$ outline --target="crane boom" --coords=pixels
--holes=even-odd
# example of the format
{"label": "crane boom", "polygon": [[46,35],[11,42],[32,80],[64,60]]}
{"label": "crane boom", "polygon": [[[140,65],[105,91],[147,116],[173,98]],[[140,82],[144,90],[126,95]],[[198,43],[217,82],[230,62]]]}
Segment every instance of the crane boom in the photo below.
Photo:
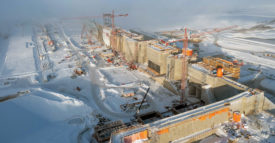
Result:
{"label": "crane boom", "polygon": [[112,23],[112,30],[111,35],[112,33],[111,39],[111,43],[113,52],[115,52],[117,48],[116,49],[115,38],[116,33],[115,22],[115,17],[125,17],[129,15],[127,14],[123,14],[115,15],[115,14],[113,9],[112,14],[103,14],[103,15],[105,19],[105,20],[109,21],[111,21],[107,19],[111,19]]}
{"label": "crane boom", "polygon": [[[232,29],[238,27],[237,25],[233,25],[235,26],[231,26],[223,28],[215,28],[209,31],[198,33],[192,34],[191,33],[190,38],[200,38],[200,37],[205,35],[207,34],[211,34],[223,31]],[[169,34],[175,33],[182,32],[182,30],[176,30],[172,31],[163,31],[159,33],[164,34],[166,34],[171,33]],[[163,43],[167,45],[169,45],[171,43],[182,41],[182,39],[177,39],[179,40],[169,41],[171,42],[160,41]],[[177,36],[184,36],[185,38],[185,32],[183,35],[179,34],[181,35],[177,34]],[[190,30],[189,28],[188,30]]]}
{"label": "crane boom", "polygon": [[[182,56],[183,54],[182,63],[182,72],[181,89],[182,93],[180,103],[183,104],[184,100],[185,92],[186,92],[187,78],[187,71],[188,73],[187,66],[188,66],[187,55],[188,41],[187,28],[185,28],[184,31],[184,38],[182,39],[178,39],[173,41],[167,42],[161,40],[161,42],[168,46],[171,43],[182,41],[183,41]],[[216,28],[210,31],[190,35],[191,38],[197,38],[204,35],[209,34],[215,33],[216,32],[220,32],[226,30],[233,29],[231,28],[235,28],[238,26],[229,26],[231,27],[227,27],[218,29]],[[172,32],[174,32],[173,30]]]}
{"label": "crane boom", "polygon": [[200,33],[195,34],[191,34],[191,36],[189,37],[194,38],[200,38],[198,37],[203,36],[207,34],[211,34],[223,31],[227,30],[238,27],[235,25],[233,26],[231,26],[223,28],[215,28],[212,30]]}
{"label": "crane boom", "polygon": [[[115,21],[115,17],[125,17],[129,15],[127,14],[121,14],[115,15],[114,11],[114,9],[110,15],[110,13],[106,13],[100,16],[88,16],[76,17],[72,17],[62,18],[62,20],[68,20],[72,19],[77,20],[84,19],[88,19],[103,18],[104,24],[104,25],[109,26],[111,26],[112,30],[111,35],[112,33],[111,39],[111,43],[113,51],[117,50],[116,49],[115,44],[114,45],[115,41],[115,39],[114,38],[116,34]],[[87,32],[87,27],[84,23],[81,34],[81,38],[85,37],[84,36],[84,33]],[[86,36],[88,40],[89,43],[92,43],[90,38],[92,37]]]}

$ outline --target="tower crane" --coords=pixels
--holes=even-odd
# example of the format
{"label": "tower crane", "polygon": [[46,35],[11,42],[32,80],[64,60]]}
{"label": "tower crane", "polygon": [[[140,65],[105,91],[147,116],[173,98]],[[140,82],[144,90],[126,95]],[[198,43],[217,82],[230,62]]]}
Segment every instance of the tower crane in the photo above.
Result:
{"label": "tower crane", "polygon": [[223,28],[215,28],[209,31],[199,33],[191,34],[191,36],[189,37],[194,38],[200,38],[200,37],[205,35],[208,34],[218,33],[219,32],[232,29],[238,27],[237,25],[233,25],[235,26],[231,26]]}
{"label": "tower crane", "polygon": [[[183,54],[182,63],[182,72],[181,89],[181,95],[180,104],[183,104],[185,95],[186,94],[187,76],[188,72],[187,68],[188,64],[188,60],[187,56],[188,56],[187,52],[188,44],[188,39],[187,28],[184,29],[184,34],[183,39],[180,39],[172,41],[167,42],[163,41],[160,41],[163,43],[168,46],[169,44],[181,41],[183,41],[182,56]],[[190,37],[191,38],[198,38],[207,34],[212,34],[216,32],[220,32],[222,31],[231,29],[236,27],[238,26],[232,26],[224,28],[217,29],[217,28],[210,31],[195,34],[191,34]]]}
{"label": "tower crane", "polygon": [[186,79],[187,75],[187,65],[188,67],[187,58],[186,59],[187,55],[186,52],[187,54],[188,41],[187,30],[185,27],[185,32],[183,40],[182,38],[183,42],[183,46],[182,53],[183,57],[182,68],[182,75],[181,88],[182,94],[181,98],[180,103],[183,104],[183,102],[186,90],[185,91],[187,82],[186,80],[187,78]]}
{"label": "tower crane", "polygon": [[[115,15],[115,13],[113,9],[112,13],[106,13],[101,16],[89,16],[75,17],[67,18],[63,18],[63,20],[76,19],[76,20],[79,19],[77,20],[86,19],[90,19],[103,18],[104,25],[106,26],[110,26],[112,29],[111,35],[112,33],[111,39],[112,37],[111,41],[113,46],[113,50],[115,50],[114,45],[115,45],[114,42],[115,42],[114,39],[114,35],[116,35],[115,21],[115,17],[125,17],[129,15],[127,14],[121,14]],[[91,31],[87,31],[87,27],[84,23],[83,26],[82,31],[81,38],[85,37],[82,35],[86,32],[85,31],[87,32],[86,35],[87,38],[91,37],[92,36],[87,36],[87,34],[91,33]],[[91,39],[89,40],[88,38],[88,43],[89,43],[90,40],[90,44],[91,42],[92,44]]]}
{"label": "tower crane", "polygon": [[187,68],[188,64],[187,59],[188,61],[187,56],[188,41],[187,28],[185,28],[184,31],[184,37],[185,38],[176,40],[169,42],[161,41],[162,43],[164,42],[164,44],[168,46],[171,43],[182,41],[183,41],[182,56],[183,56],[182,59],[182,72],[181,89],[181,95],[180,104],[183,104],[185,94],[186,90],[187,80],[186,82],[187,72]]}
{"label": "tower crane", "polygon": [[[237,25],[233,25],[235,26],[231,26],[222,28],[215,28],[211,30],[205,32],[197,33],[190,34],[190,36],[188,36],[192,39],[193,38],[200,38],[206,35],[207,34],[212,34],[220,32],[227,30],[228,30],[238,27]],[[182,36],[184,37],[185,33],[183,34],[179,34],[182,32],[183,32],[181,28],[180,30],[164,31],[158,33],[163,34],[169,34],[167,35],[177,34],[175,35],[179,37]],[[166,42],[162,40],[161,42],[167,45],[170,43],[177,42],[177,41]],[[192,29],[188,29],[186,30],[190,30]],[[180,33],[178,34],[175,33]]]}
{"label": "tower crane", "polygon": [[123,14],[115,15],[115,14],[113,9],[112,14],[103,14],[104,24],[104,25],[109,26],[111,26],[112,29],[111,34],[111,41],[112,49],[114,52],[117,48],[116,47],[115,41],[116,40],[115,38],[115,34],[116,36],[117,32],[115,25],[115,17],[126,17],[129,15],[127,14]]}

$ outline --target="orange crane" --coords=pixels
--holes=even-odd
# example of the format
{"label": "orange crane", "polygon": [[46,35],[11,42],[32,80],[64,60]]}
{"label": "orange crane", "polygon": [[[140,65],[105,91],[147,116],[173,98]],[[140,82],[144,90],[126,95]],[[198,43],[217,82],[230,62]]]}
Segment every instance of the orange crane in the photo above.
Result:
{"label": "orange crane", "polygon": [[212,30],[200,33],[193,34],[192,33],[190,37],[193,38],[201,38],[199,37],[203,36],[207,34],[211,34],[223,31],[231,29],[238,27],[237,25],[233,25],[235,26],[231,26],[223,28],[215,28]]}
{"label": "orange crane", "polygon": [[166,45],[170,45],[168,44],[181,41],[183,41],[182,56],[183,54],[182,63],[182,73],[181,88],[181,92],[182,90],[181,95],[180,104],[183,104],[186,88],[187,83],[186,79],[187,75],[187,68],[188,64],[187,62],[187,58],[188,54],[187,56],[188,41],[187,28],[185,28],[184,31],[184,38],[169,42],[162,41],[160,41]]}
{"label": "orange crane", "polygon": [[[183,55],[182,68],[182,72],[181,89],[182,93],[180,103],[183,104],[186,88],[187,83],[186,78],[187,80],[187,68],[188,64],[187,60],[188,52],[187,50],[188,46],[188,41],[187,28],[185,28],[184,31],[184,37],[183,39],[173,40],[175,41],[166,42],[162,40],[160,41],[163,43],[167,46],[171,43],[182,41],[183,41],[182,55]],[[216,32],[220,32],[222,31],[231,29],[236,27],[238,26],[232,26],[224,28],[217,29],[217,28],[210,31],[194,34],[193,34],[189,37],[194,38],[198,38],[207,34],[212,34]],[[172,32],[174,32],[173,30]]]}
{"label": "orange crane", "polygon": [[187,58],[187,54],[188,40],[187,30],[185,27],[185,30],[184,39],[182,39],[183,41],[183,46],[182,53],[183,57],[182,68],[182,77],[181,86],[182,94],[181,98],[180,103],[183,104],[185,93],[186,86],[187,82],[186,84],[187,80],[186,82],[187,77],[186,79],[187,75],[187,67],[188,65],[187,60],[186,56]]}
{"label": "orange crane", "polygon": [[[190,38],[200,38],[200,37],[205,35],[207,34],[211,34],[223,31],[232,29],[238,27],[237,25],[233,25],[235,26],[231,26],[223,28],[215,28],[209,31],[199,33],[195,33],[190,35]],[[179,33],[182,32],[182,29],[178,30],[176,30],[168,31],[158,32],[161,34],[169,34],[171,35],[175,33]],[[167,42],[166,42],[162,40],[161,42],[164,43],[166,43],[167,46],[169,43],[173,43],[175,41]],[[182,34],[177,34],[177,36],[183,36],[186,34],[180,35]],[[192,29],[187,29],[190,30]],[[176,40],[175,42],[177,42]]]}

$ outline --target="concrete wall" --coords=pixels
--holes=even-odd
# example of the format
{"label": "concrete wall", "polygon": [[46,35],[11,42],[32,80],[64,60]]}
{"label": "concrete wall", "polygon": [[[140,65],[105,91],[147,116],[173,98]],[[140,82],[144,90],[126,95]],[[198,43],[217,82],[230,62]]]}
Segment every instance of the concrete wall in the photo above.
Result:
{"label": "concrete wall", "polygon": [[223,82],[221,78],[217,78],[201,71],[192,67],[193,66],[188,66],[188,71],[189,81],[192,82],[200,84],[207,84],[212,86],[212,88],[218,87],[226,85],[227,84]]}
{"label": "concrete wall", "polygon": [[[211,90],[208,90],[208,94],[212,94],[214,98],[215,101],[219,101],[224,99],[229,98],[242,92],[248,89],[249,88],[244,85],[241,85],[241,84],[234,81],[225,77],[222,77],[222,78],[210,75],[195,68],[191,66],[188,67],[188,72],[189,82],[191,83],[195,83],[203,85],[209,85],[211,86]],[[204,94],[207,92],[203,91],[201,92]],[[209,95],[203,95],[206,97]]]}
{"label": "concrete wall", "polygon": [[[155,135],[154,139],[151,139],[150,142],[167,143],[176,140],[180,139],[180,138],[188,136],[194,133],[199,132],[206,129],[213,128],[219,124],[224,122],[228,120],[229,118],[228,114],[229,110],[229,108],[223,108],[221,109],[215,110],[211,112],[194,117],[192,117],[183,121],[173,124],[164,127],[159,129],[155,132],[150,133]],[[159,133],[160,131],[165,129],[169,130],[165,133]]]}
{"label": "concrete wall", "polygon": [[147,56],[148,60],[152,61],[155,64],[159,66],[160,66],[160,73],[159,73],[160,75],[165,74],[166,74],[167,68],[166,64],[167,62],[167,58],[171,53],[171,51],[167,50],[169,51],[163,51],[157,50],[153,48],[151,46],[147,48]]}
{"label": "concrete wall", "polygon": [[115,44],[117,45],[115,46],[117,51],[124,55],[125,59],[129,62],[131,62],[143,64],[147,62],[147,47],[152,44],[157,42],[154,40],[144,41],[140,41],[132,39],[133,38],[128,37],[125,35],[116,35],[114,39],[115,39]]}
{"label": "concrete wall", "polygon": [[265,107],[270,109],[271,107],[274,111],[274,105],[268,103],[268,99],[264,97],[263,92],[258,91],[253,94],[247,91],[225,100],[224,100],[202,107],[186,112],[173,116],[156,121],[152,123],[116,133],[112,134],[111,142],[123,142],[123,137],[146,130],[149,132],[147,142],[156,143],[166,143],[170,141],[194,141],[194,138],[200,136],[201,138],[208,133],[221,123],[229,120],[232,116],[233,111],[239,111],[245,115],[257,112],[261,112]]}
{"label": "concrete wall", "polygon": [[120,52],[122,52],[123,48],[123,45],[124,39],[122,35],[116,35],[115,38],[115,43],[113,43],[117,45],[115,46],[117,51]]}
{"label": "concrete wall", "polygon": [[129,62],[136,62],[137,60],[138,52],[137,45],[138,47],[137,43],[138,45],[137,41],[125,36],[123,36],[123,46],[122,51],[124,55],[126,60]]}
{"label": "concrete wall", "polygon": [[150,40],[148,41],[139,41],[138,44],[138,63],[142,63],[143,64],[148,62],[148,59],[147,48],[156,43],[158,42],[155,40]]}
{"label": "concrete wall", "polygon": [[174,57],[176,56],[170,55],[172,56],[168,56],[167,59],[167,65],[166,63],[167,69],[167,78],[170,80],[181,80],[182,76],[182,58]]}

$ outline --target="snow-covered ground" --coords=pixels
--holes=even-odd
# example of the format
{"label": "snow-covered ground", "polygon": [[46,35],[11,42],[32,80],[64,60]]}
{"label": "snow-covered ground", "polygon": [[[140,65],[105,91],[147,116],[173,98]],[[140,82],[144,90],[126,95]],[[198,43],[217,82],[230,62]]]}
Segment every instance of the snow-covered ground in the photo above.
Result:
{"label": "snow-covered ground", "polygon": [[[94,58],[92,55],[98,55],[105,47],[100,48],[93,51],[83,48],[88,45],[81,38],[82,22],[66,21],[62,23],[56,22],[46,25],[47,32],[41,30],[43,25],[31,27],[26,25],[22,27],[15,27],[15,29],[7,39],[0,38],[0,140],[4,142],[21,142],[25,143],[34,142],[51,142],[55,143],[66,142],[89,142],[93,133],[93,128],[97,125],[98,121],[97,116],[100,115],[112,121],[119,120],[127,122],[134,118],[136,108],[128,110],[121,106],[141,101],[145,94],[149,86],[150,88],[146,101],[145,106],[140,112],[141,113],[152,111],[157,111],[161,112],[166,111],[165,106],[171,106],[174,101],[179,99],[179,97],[170,92],[154,81],[147,75],[138,71],[130,71],[125,67],[116,67],[106,63],[99,57]],[[274,91],[275,79],[275,62],[274,58],[264,56],[263,53],[275,53],[274,41],[274,24],[269,23],[270,29],[241,32],[233,31],[212,36],[207,36],[205,40],[199,45],[200,51],[199,56],[207,56],[217,54],[224,54],[246,62],[242,68],[240,82],[247,83],[252,80],[259,83],[254,85],[268,89],[268,91]],[[54,41],[55,50],[51,51],[46,33],[50,35],[49,37]],[[131,97],[123,97],[122,93],[134,92],[135,96]],[[84,71],[84,74],[78,76],[75,72],[76,68]],[[93,36],[94,47],[100,45]],[[38,51],[42,51],[42,55],[38,55]],[[245,29],[250,29],[246,25]],[[46,56],[43,58],[38,56]]]}
{"label": "snow-covered ground", "polygon": [[[26,75],[35,74],[36,72],[34,61],[34,57],[33,48],[30,44],[32,41],[31,33],[24,33],[24,35],[22,35],[22,31],[18,31],[22,29],[17,29],[16,34],[16,35],[9,38],[8,41],[7,47],[0,48],[4,51],[2,52],[6,54],[5,55],[1,55],[0,72],[0,77],[4,77],[19,75]],[[5,53],[4,48],[8,48],[7,49],[6,53]]]}
{"label": "snow-covered ground", "polygon": [[1,141],[6,142],[14,143],[19,142],[39,142],[43,143],[54,142],[76,142],[79,132],[86,126],[96,125],[97,121],[92,115],[93,109],[86,105],[80,100],[72,98],[67,95],[54,92],[39,88],[33,88],[35,89],[30,89],[30,93],[5,102],[1,102],[0,106],[1,120],[0,124],[1,128],[1,133],[0,135]]}
{"label": "snow-covered ground", "polygon": [[[93,51],[83,48],[88,45],[80,38],[82,23],[76,23],[71,24],[64,23],[53,23],[40,26],[26,27],[23,36],[20,28],[15,29],[15,34],[6,39],[1,39],[1,52],[0,79],[0,112],[1,116],[0,121],[0,139],[6,142],[60,142],[88,142],[92,139],[93,129],[99,122],[98,116],[102,116],[108,120],[112,121],[121,120],[128,123],[133,117],[148,88],[151,87],[146,100],[141,109],[140,113],[151,111],[166,111],[165,106],[171,105],[174,100],[178,100],[179,97],[170,92],[144,74],[137,71],[130,71],[125,67],[116,67],[106,63],[99,57],[95,58],[91,55],[98,55],[105,47]],[[131,97],[123,97],[122,95],[128,92],[134,92],[135,96]],[[75,71],[82,69],[84,73],[78,76]],[[54,47],[48,44],[49,39],[54,40]],[[137,103],[135,106],[124,108],[128,104]],[[97,47],[100,42],[94,41]]]}
{"label": "snow-covered ground", "polygon": [[[0,66],[1,71],[0,86],[0,112],[1,116],[0,123],[0,137],[2,142],[61,142],[89,142],[93,131],[93,127],[97,124],[98,120],[96,116],[98,113],[92,104],[89,104],[82,95],[88,96],[91,92],[89,81],[84,80],[83,76],[78,77],[74,81],[71,77],[74,72],[72,68],[75,68],[77,56],[70,56],[70,58],[64,58],[70,54],[66,50],[68,47],[64,44],[64,40],[55,33],[55,31],[49,31],[50,34],[56,34],[51,36],[56,39],[57,48],[56,52],[49,53],[46,39],[41,37],[44,33],[39,33],[39,29],[34,35],[32,30],[36,30],[40,27],[34,29],[30,26],[25,28],[24,35],[20,28],[15,29],[12,35],[7,39],[1,43],[1,53],[1,59],[4,59]],[[40,59],[37,52],[38,48],[45,48],[48,59],[50,64],[50,69],[44,69],[40,68],[40,64],[43,59]],[[51,74],[55,76],[47,82],[40,80],[44,73],[46,75]],[[81,91],[76,90],[77,85],[81,87]],[[40,40],[40,43],[35,43]]]}
{"label": "snow-covered ground", "polygon": [[[163,87],[159,84],[150,79],[144,74],[137,71],[129,71],[124,67],[109,67],[107,68],[102,68],[99,70],[100,80],[104,83],[106,88],[101,89],[101,93],[102,97],[104,103],[108,108],[118,112],[125,112],[120,107],[120,105],[133,103],[141,101],[145,94],[147,89],[150,87],[150,91],[148,96],[147,101],[150,105],[150,107],[140,113],[151,111],[157,111],[161,112],[166,111],[165,106],[171,106],[173,101],[179,100],[179,97],[175,95]],[[134,98],[132,97],[122,97],[123,92],[128,90],[132,90],[135,94]],[[135,113],[135,109],[130,112]]]}

